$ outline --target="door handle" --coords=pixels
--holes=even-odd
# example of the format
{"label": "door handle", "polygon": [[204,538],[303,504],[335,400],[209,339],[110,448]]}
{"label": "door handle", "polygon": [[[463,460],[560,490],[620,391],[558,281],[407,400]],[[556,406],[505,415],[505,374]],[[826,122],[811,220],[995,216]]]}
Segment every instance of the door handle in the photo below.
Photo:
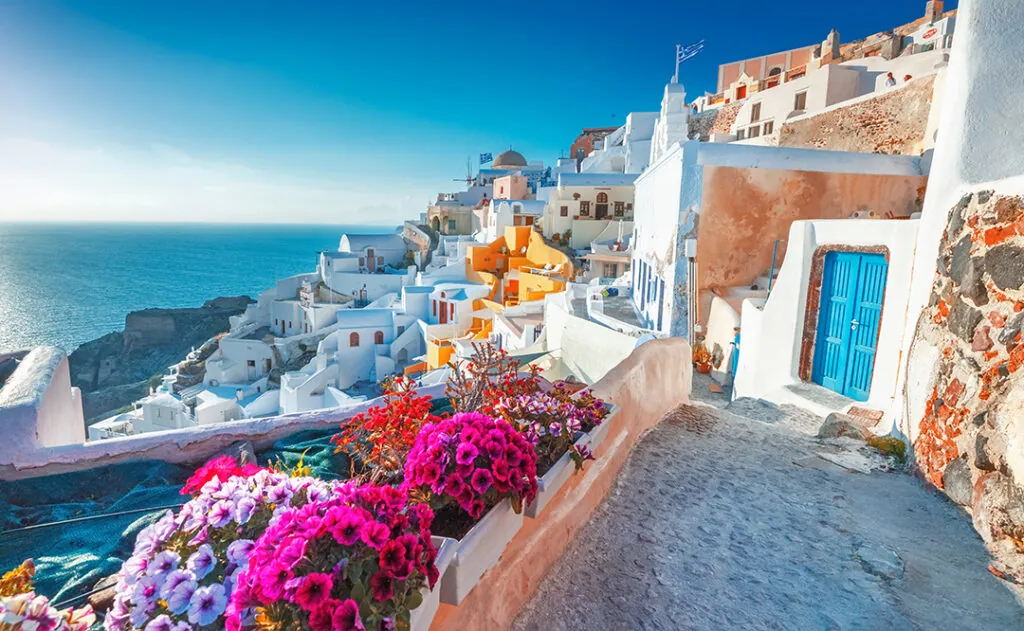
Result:
{"label": "door handle", "polygon": [[856,330],[859,323],[856,319],[852,319],[851,322],[851,330]]}

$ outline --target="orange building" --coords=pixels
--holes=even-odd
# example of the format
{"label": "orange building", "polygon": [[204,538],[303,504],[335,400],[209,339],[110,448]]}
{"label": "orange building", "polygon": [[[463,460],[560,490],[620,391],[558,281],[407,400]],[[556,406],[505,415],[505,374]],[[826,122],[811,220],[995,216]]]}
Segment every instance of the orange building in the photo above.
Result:
{"label": "orange building", "polygon": [[570,157],[577,160],[581,160],[587,157],[597,146],[598,141],[602,140],[611,133],[618,129],[618,127],[602,127],[598,128],[584,128],[581,133],[575,140],[571,146],[570,151]]}

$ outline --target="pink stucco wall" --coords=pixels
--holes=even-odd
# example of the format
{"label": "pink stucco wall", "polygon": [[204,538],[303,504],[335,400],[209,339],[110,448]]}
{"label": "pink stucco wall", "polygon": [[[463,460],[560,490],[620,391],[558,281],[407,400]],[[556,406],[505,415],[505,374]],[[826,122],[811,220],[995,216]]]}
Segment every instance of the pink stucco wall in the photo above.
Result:
{"label": "pink stucco wall", "polygon": [[710,290],[749,285],[770,269],[774,240],[781,239],[775,263],[778,268],[784,257],[788,232],[793,221],[815,219],[847,219],[859,213],[871,218],[905,218],[920,209],[927,181],[925,176],[870,175],[724,167],[706,167],[704,171],[702,207],[700,211],[697,256],[700,290]]}

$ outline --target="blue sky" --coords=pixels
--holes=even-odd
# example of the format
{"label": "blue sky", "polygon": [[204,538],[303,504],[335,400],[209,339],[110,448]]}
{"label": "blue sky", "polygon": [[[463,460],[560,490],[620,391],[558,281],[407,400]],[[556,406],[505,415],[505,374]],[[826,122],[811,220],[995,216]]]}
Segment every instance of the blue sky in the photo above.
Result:
{"label": "blue sky", "polygon": [[629,111],[656,111],[664,83],[672,73],[674,44],[706,39],[705,51],[684,65],[681,76],[691,98],[715,87],[717,64],[818,42],[835,26],[845,42],[923,16],[924,0],[861,0],[855,5],[802,0],[708,2],[606,1],[546,3],[278,1],[192,2],[0,0],[0,188],[0,220],[148,220],[364,223],[400,220],[420,211],[437,191],[455,189],[467,156],[514,147],[529,158],[551,162],[566,150],[581,127],[621,124]]}

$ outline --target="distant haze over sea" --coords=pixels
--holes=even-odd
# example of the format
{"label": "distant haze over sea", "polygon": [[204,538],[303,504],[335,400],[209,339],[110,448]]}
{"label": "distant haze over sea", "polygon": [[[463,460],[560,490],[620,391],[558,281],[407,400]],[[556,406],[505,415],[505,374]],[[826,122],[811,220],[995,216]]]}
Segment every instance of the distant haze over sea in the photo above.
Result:
{"label": "distant haze over sea", "polygon": [[211,298],[245,294],[254,298],[280,278],[315,270],[318,251],[337,248],[342,233],[394,232],[396,226],[213,224],[109,224],[105,223],[53,224],[0,223],[0,353],[49,343],[71,351],[82,343],[124,327],[125,316],[131,311],[154,307],[165,308],[198,307]]}

